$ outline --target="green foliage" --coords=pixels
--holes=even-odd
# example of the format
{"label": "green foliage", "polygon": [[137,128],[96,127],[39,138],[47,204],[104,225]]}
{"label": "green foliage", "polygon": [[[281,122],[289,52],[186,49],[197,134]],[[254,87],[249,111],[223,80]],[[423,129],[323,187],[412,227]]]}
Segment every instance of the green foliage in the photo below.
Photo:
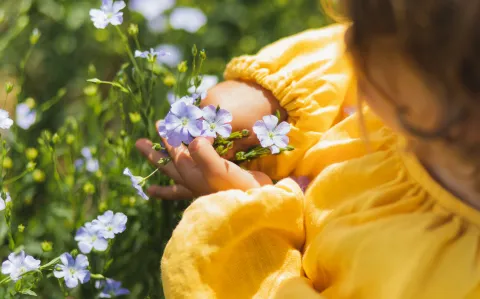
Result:
{"label": "green foliage", "polygon": [[[146,176],[154,169],[133,149],[137,138],[146,137],[158,142],[154,121],[163,117],[169,106],[165,96],[168,91],[181,86],[177,93],[184,93],[190,70],[192,54],[207,58],[202,73],[220,75],[229,59],[237,55],[254,53],[262,47],[280,38],[310,28],[323,26],[327,21],[320,11],[318,0],[178,0],[176,6],[191,6],[203,9],[209,22],[195,34],[170,29],[163,33],[150,32],[142,15],[125,9],[121,36],[112,25],[103,30],[95,29],[89,17],[89,9],[99,7],[100,0],[3,0],[0,4],[0,83],[4,83],[6,92],[0,93],[0,104],[13,114],[15,103],[24,103],[38,110],[37,123],[27,131],[15,126],[8,132],[2,132],[1,156],[2,186],[12,197],[12,210],[3,211],[11,223],[0,221],[0,257],[4,260],[15,246],[22,245],[27,253],[41,260],[43,264],[77,247],[74,236],[77,229],[108,209],[128,215],[127,231],[117,237],[109,253],[94,253],[89,256],[92,273],[99,273],[122,282],[132,293],[124,298],[163,298],[159,268],[163,249],[188,202],[145,201],[135,194],[127,177],[122,174],[124,167],[130,167],[133,173]],[[136,59],[142,72],[132,72],[133,62],[126,53],[125,42],[134,50],[141,44],[144,50],[162,43],[174,44],[181,48],[188,62],[174,69]],[[8,298],[6,293],[17,292],[16,298],[37,294],[39,298],[64,298],[65,289],[59,288],[57,279],[49,275],[41,277],[42,273],[35,273],[18,283],[9,285],[9,290],[0,288],[0,298]],[[75,160],[81,158],[82,147],[89,147],[94,157],[99,160],[100,170],[93,173],[75,168]],[[97,292],[91,283],[68,292],[75,298],[93,298]],[[171,183],[167,177],[157,173],[148,181],[166,185]]]}

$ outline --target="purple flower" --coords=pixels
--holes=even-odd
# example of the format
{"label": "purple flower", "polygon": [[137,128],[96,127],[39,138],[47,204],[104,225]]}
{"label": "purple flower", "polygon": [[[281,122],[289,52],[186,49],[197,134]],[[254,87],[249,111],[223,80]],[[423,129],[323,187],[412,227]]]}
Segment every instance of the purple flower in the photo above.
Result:
{"label": "purple flower", "polygon": [[64,278],[66,286],[69,288],[75,288],[79,283],[84,284],[90,280],[90,273],[87,269],[89,262],[86,256],[80,253],[75,260],[69,253],[65,253],[60,256],[61,264],[56,265],[53,273],[56,278]]}
{"label": "purple flower", "polygon": [[115,214],[111,211],[107,211],[102,215],[98,216],[97,219],[92,221],[92,227],[97,231],[99,235],[106,239],[113,239],[116,234],[122,233],[126,229],[127,217],[124,213],[115,213]]}
{"label": "purple flower", "polygon": [[160,15],[165,11],[171,8],[175,5],[175,0],[132,0],[128,2],[131,10],[141,13],[146,19],[151,20]]}
{"label": "purple flower", "polygon": [[26,255],[22,249],[18,254],[12,253],[8,256],[8,260],[4,261],[2,264],[2,268],[1,270],[2,274],[9,274],[11,279],[14,281],[16,281],[21,278],[21,276],[30,271],[37,270],[40,266],[40,260],[35,260],[32,256]]}
{"label": "purple flower", "polygon": [[155,51],[156,50],[152,48],[148,51],[142,51],[144,52],[137,50],[135,52],[135,57],[139,57],[147,59],[150,61],[155,61],[157,57],[168,55],[168,53],[167,52],[163,50]]}
{"label": "purple flower", "polygon": [[137,194],[140,195],[143,199],[147,200],[149,199],[147,195],[144,192],[142,188],[142,184],[144,180],[143,177],[135,176],[133,175],[129,169],[130,168],[125,168],[123,174],[129,177],[131,181],[133,187],[137,190]]}
{"label": "purple flower", "polygon": [[188,32],[194,33],[207,23],[207,18],[203,12],[199,8],[183,7],[179,7],[174,9],[170,16],[170,23],[172,28],[177,29],[182,29]]}
{"label": "purple flower", "polygon": [[201,109],[193,105],[188,105],[183,101],[178,101],[171,105],[171,109],[165,118],[164,127],[161,131],[159,127],[160,134],[165,137],[170,145],[174,147],[179,147],[182,143],[189,144],[196,137],[201,135],[203,126],[201,119],[203,114]]}
{"label": "purple flower", "polygon": [[107,278],[105,281],[96,281],[95,285],[97,289],[103,288],[102,292],[99,295],[100,298],[113,298],[117,296],[126,295],[130,294],[130,291],[126,289],[121,287],[121,282],[116,281],[112,279]]}
{"label": "purple flower", "polygon": [[120,12],[126,5],[124,1],[103,0],[102,5],[100,9],[90,9],[90,16],[96,28],[103,29],[109,24],[116,26],[122,24],[123,20],[123,12]]}
{"label": "purple flower", "polygon": [[0,129],[9,129],[13,124],[13,120],[9,118],[9,114],[8,111],[1,109],[0,110]]}
{"label": "purple flower", "polygon": [[84,164],[87,171],[92,173],[98,171],[99,169],[99,162],[97,159],[93,158],[90,148],[86,147],[85,147],[81,149],[81,153],[84,158],[85,159],[79,159],[75,160],[74,164],[76,169],[82,168]]}
{"label": "purple flower", "polygon": [[286,122],[282,122],[278,125],[278,118],[273,115],[263,116],[263,120],[258,121],[254,124],[253,129],[257,136],[260,142],[262,147],[266,148],[270,148],[272,154],[276,154],[280,152],[280,150],[286,148],[288,145],[289,139],[287,135],[291,129],[291,125]]}
{"label": "purple flower", "polygon": [[78,243],[79,248],[82,253],[86,254],[90,253],[92,249],[99,251],[105,251],[108,247],[108,242],[104,237],[100,236],[98,230],[96,230],[90,222],[86,222],[84,226],[79,228],[76,234],[75,239]]}
{"label": "purple flower", "polygon": [[197,99],[196,97],[190,96],[184,96],[179,99],[177,99],[175,95],[173,93],[169,93],[168,95],[167,93],[167,99],[171,105],[178,102],[183,102],[187,105],[194,105]]}
{"label": "purple flower", "polygon": [[232,131],[232,127],[230,124],[232,120],[232,114],[224,109],[217,109],[214,105],[210,105],[202,108],[203,114],[203,129],[202,136],[216,138],[217,134],[225,138],[229,137]]}
{"label": "purple flower", "polygon": [[5,194],[5,200],[0,194],[0,211],[2,211],[6,208],[6,204],[9,202],[11,202],[11,198],[9,193],[7,191]]}
{"label": "purple flower", "polygon": [[188,92],[193,95],[192,96],[196,97],[200,96],[202,100],[207,96],[207,91],[218,83],[218,77],[213,75],[204,75],[203,77],[202,75],[202,80],[197,89],[196,87],[192,85],[188,90]]}
{"label": "purple flower", "polygon": [[294,180],[299,186],[302,190],[304,192],[305,192],[311,182],[311,180],[309,177],[305,176],[300,176],[296,177],[294,176],[289,177]]}
{"label": "purple flower", "polygon": [[21,128],[25,130],[29,129],[35,122],[36,120],[36,115],[37,115],[36,111],[32,109],[25,103],[21,103],[16,106],[16,124]]}

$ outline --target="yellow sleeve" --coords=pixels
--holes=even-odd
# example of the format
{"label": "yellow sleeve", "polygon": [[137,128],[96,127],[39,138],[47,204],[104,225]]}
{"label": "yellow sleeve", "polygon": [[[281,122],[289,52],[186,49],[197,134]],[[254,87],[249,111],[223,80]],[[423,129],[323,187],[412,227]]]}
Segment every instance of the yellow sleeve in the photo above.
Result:
{"label": "yellow sleeve", "polygon": [[276,184],[250,190],[246,192],[235,190],[226,191],[199,198],[185,211],[182,220],[173,233],[172,237],[166,247],[162,262],[162,280],[166,298],[243,298],[272,298],[283,282],[302,275],[301,249],[305,241],[303,217],[303,193],[291,179],[285,179]]}
{"label": "yellow sleeve", "polygon": [[227,67],[224,75],[227,80],[235,80],[252,81],[271,91],[278,100],[280,104],[288,113],[288,121],[293,127],[289,135],[291,143],[297,150],[276,156],[269,156],[250,163],[247,167],[265,172],[274,179],[280,179],[292,174],[298,164],[303,158],[306,151],[319,140],[323,133],[341,118],[342,105],[346,102],[353,103],[351,67],[345,54],[344,37],[345,25],[335,25],[320,29],[308,31],[283,39],[264,48],[255,56],[243,56],[233,59]]}

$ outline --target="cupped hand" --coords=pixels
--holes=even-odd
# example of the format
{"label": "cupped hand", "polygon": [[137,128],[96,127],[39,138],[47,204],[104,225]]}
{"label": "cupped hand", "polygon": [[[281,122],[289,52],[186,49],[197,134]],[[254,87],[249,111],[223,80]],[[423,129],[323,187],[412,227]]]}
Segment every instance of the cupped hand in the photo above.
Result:
{"label": "cupped hand", "polygon": [[268,176],[260,172],[248,171],[243,169],[237,165],[219,156],[212,145],[212,140],[207,139],[202,137],[198,137],[187,147],[183,145],[176,148],[171,147],[164,139],[163,141],[172,161],[166,165],[159,165],[158,161],[169,156],[165,153],[159,152],[152,149],[152,142],[147,139],[141,139],[137,141],[136,146],[141,153],[153,164],[175,181],[175,185],[169,186],[162,186],[154,185],[148,188],[147,192],[150,196],[162,199],[176,200],[179,199],[188,199],[225,190],[234,189],[245,190],[273,183]]}

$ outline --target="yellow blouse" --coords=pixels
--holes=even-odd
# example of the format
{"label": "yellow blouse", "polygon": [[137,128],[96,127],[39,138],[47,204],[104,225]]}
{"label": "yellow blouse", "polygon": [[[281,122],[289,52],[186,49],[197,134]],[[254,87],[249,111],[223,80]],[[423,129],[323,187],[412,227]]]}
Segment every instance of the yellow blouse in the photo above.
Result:
{"label": "yellow blouse", "polygon": [[234,59],[226,70],[226,79],[254,80],[272,91],[286,109],[295,128],[290,135],[297,151],[253,163],[251,167],[261,169],[276,177],[284,177],[291,174],[308,176],[313,179],[305,194],[292,179],[284,179],[277,184],[247,191],[230,190],[199,198],[186,211],[167,246],[162,262],[162,278],[166,298],[229,298],[374,299],[480,299],[480,213],[461,202],[439,186],[426,172],[415,158],[403,150],[401,137],[396,136],[367,110],[364,115],[370,143],[367,150],[356,114],[343,118],[344,103],[351,104],[351,76],[348,64],[343,57],[343,26],[338,25],[310,31],[280,41],[266,48],[256,55]]}

